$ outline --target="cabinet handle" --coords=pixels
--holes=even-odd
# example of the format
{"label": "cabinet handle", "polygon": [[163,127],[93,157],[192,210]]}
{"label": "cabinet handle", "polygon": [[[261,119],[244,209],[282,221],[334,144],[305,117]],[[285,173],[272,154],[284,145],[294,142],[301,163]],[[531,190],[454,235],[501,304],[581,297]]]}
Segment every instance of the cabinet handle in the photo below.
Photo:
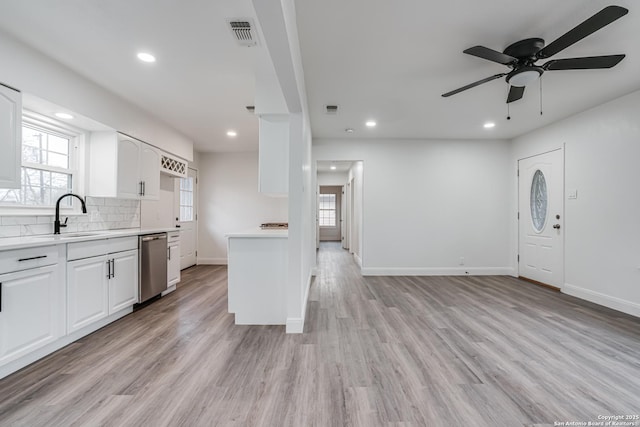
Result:
{"label": "cabinet handle", "polygon": [[106,275],[107,279],[109,279],[111,278],[111,265],[110,260],[107,260],[106,262],[108,270],[107,277]]}
{"label": "cabinet handle", "polygon": [[169,247],[167,248],[168,254],[168,260],[171,260],[171,247]]}
{"label": "cabinet handle", "polygon": [[146,182],[144,181],[142,181],[142,188],[143,188],[142,193],[143,197],[146,193]]}
{"label": "cabinet handle", "polygon": [[111,259],[111,278],[114,278],[115,276],[115,259]]}
{"label": "cabinet handle", "polygon": [[143,181],[140,181],[139,184],[139,195],[142,196],[143,194]]}
{"label": "cabinet handle", "polygon": [[42,255],[33,257],[25,258],[18,259],[18,262],[20,262],[32,260],[38,259],[45,258],[48,256],[46,255]]}

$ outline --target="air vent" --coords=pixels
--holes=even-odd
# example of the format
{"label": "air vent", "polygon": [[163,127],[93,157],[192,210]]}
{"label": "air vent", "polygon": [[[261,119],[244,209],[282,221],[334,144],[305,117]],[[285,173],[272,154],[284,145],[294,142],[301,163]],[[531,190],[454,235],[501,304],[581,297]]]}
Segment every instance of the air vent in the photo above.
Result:
{"label": "air vent", "polygon": [[253,113],[255,112],[255,106],[251,105],[252,106],[247,106],[245,107],[248,112]]}
{"label": "air vent", "polygon": [[228,21],[231,30],[238,44],[251,47],[257,45],[257,40],[254,28],[251,19],[233,19]]}
{"label": "air vent", "polygon": [[338,111],[338,105],[325,105],[325,108],[326,114],[332,115],[336,115]]}

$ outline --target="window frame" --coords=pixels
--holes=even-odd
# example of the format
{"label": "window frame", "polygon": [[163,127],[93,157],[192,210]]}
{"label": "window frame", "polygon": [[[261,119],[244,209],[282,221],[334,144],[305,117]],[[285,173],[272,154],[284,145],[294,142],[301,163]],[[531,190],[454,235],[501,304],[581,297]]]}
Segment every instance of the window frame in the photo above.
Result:
{"label": "window frame", "polygon": [[[21,178],[22,176],[22,168],[26,168],[66,174],[70,174],[72,183],[71,192],[81,195],[84,191],[84,167],[85,149],[86,131],[77,128],[29,110],[23,110],[21,127],[26,127],[31,129],[67,139],[69,139],[69,148],[68,153],[69,169],[35,163],[22,161],[22,140],[20,149],[21,155]],[[0,202],[0,215],[24,216],[43,215],[53,215],[55,211],[55,204],[48,206],[42,206],[22,204],[4,204]],[[80,204],[75,198],[71,198],[72,202],[71,206],[61,204],[60,210],[65,216],[81,214]]]}
{"label": "window frame", "polygon": [[[319,227],[324,228],[333,228],[337,227],[338,222],[337,213],[337,195],[334,193],[320,193],[320,198],[321,200],[322,196],[333,196],[333,209],[322,209],[322,201],[320,200],[319,201],[318,213]],[[333,213],[334,225],[324,225],[320,224],[320,222],[322,217],[321,213],[324,211],[332,211]]]}

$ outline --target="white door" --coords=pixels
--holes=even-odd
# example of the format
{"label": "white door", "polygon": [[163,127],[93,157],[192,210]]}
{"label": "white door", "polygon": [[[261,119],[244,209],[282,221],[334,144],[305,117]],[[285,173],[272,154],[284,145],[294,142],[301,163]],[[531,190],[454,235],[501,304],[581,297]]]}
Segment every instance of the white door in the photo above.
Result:
{"label": "white door", "polygon": [[53,265],[0,275],[0,365],[7,363],[33,351],[55,340],[64,334],[64,304],[61,300],[64,288],[60,286],[61,282],[57,269],[57,265]]}
{"label": "white door", "polygon": [[68,310],[68,333],[76,331],[96,321],[108,316],[109,300],[108,277],[110,270],[109,263],[111,259],[106,256],[99,256],[67,262]]}
{"label": "white door", "polygon": [[140,144],[140,179],[143,183],[142,194],[142,199],[153,200],[159,200],[160,196],[160,153],[154,148],[146,144]]}
{"label": "white door", "polygon": [[113,314],[118,311],[131,306],[138,302],[138,250],[131,250],[129,251],[108,255],[111,260],[111,278],[109,281],[109,315]]}
{"label": "white door", "polygon": [[519,172],[519,276],[537,282],[558,288],[562,286],[564,273],[563,244],[564,221],[563,202],[563,150],[557,150],[528,158],[519,160],[518,164]]}
{"label": "white door", "polygon": [[140,166],[140,143],[129,139],[118,139],[117,169],[118,173],[117,180],[117,193],[119,198],[136,199],[140,197],[142,190],[139,170]]}
{"label": "white door", "polygon": [[196,264],[197,260],[197,170],[189,168],[187,177],[176,180],[176,191],[175,189],[177,213],[176,215],[177,225],[181,228],[180,237],[180,268],[184,269]]}

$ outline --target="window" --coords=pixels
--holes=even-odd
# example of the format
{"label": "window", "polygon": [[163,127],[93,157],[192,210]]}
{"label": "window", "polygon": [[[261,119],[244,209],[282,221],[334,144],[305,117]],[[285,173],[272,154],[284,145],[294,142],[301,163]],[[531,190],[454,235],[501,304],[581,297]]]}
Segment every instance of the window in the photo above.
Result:
{"label": "window", "polygon": [[336,194],[319,194],[319,225],[329,227],[336,227]]}
{"label": "window", "polygon": [[[37,120],[27,115],[23,118],[22,137],[22,152],[21,189],[0,189],[0,205],[5,206],[28,207],[53,207],[59,196],[73,191],[74,187],[75,161],[74,150],[75,152],[77,134],[46,122]],[[72,200],[68,197],[61,204],[67,207],[72,207]]]}
{"label": "window", "polygon": [[532,224],[535,231],[539,233],[543,230],[547,216],[548,200],[546,180],[542,171],[537,170],[533,176],[530,195],[530,205]]}
{"label": "window", "polygon": [[194,178],[192,177],[180,178],[180,221],[193,221],[193,214],[194,216],[193,207],[193,192]]}

